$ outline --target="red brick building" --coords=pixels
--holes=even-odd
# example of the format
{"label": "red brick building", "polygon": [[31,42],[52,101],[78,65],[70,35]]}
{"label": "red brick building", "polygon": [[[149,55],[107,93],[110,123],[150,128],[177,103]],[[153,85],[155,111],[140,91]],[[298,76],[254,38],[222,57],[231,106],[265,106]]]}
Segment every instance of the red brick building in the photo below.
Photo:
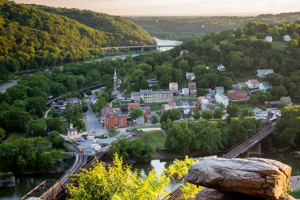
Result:
{"label": "red brick building", "polygon": [[231,100],[243,100],[247,99],[248,93],[246,91],[239,89],[235,89],[237,90],[229,90],[227,91],[227,95],[230,101]]}
{"label": "red brick building", "polygon": [[133,103],[128,103],[128,112],[132,112],[130,111],[134,110],[134,108],[140,108],[140,102],[135,102]]}
{"label": "red brick building", "polygon": [[196,82],[189,82],[189,85],[188,86],[190,95],[193,96],[197,95],[197,89]]}
{"label": "red brick building", "polygon": [[127,117],[125,115],[114,113],[108,113],[106,117],[104,122],[104,126],[106,129],[117,128],[122,128],[127,127]]}

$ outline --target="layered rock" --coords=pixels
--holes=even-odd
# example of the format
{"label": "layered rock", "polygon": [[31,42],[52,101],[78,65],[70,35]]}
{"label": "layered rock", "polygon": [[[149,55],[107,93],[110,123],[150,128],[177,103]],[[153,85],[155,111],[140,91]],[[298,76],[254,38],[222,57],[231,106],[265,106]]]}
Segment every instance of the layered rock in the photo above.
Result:
{"label": "layered rock", "polygon": [[196,185],[212,188],[224,193],[240,193],[260,198],[275,200],[279,199],[283,195],[285,190],[288,185],[291,172],[291,167],[280,162],[268,159],[257,158],[241,159],[227,159],[218,158],[214,159],[205,159],[193,165],[189,169],[189,173],[185,175],[186,181]]}

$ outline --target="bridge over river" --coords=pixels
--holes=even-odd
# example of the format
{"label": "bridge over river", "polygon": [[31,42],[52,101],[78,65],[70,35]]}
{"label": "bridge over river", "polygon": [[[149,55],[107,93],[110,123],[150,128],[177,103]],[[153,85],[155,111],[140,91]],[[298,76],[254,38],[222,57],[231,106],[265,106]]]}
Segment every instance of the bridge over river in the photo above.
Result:
{"label": "bridge over river", "polygon": [[[62,197],[66,196],[66,191],[65,189],[66,185],[72,181],[68,176],[72,174],[76,174],[80,173],[82,168],[87,169],[91,167],[94,160],[94,157],[92,157],[88,158],[86,154],[80,152],[77,148],[70,144],[67,144],[68,148],[74,152],[76,156],[76,158],[73,164],[67,172],[50,188],[48,187],[47,180],[44,181],[24,196],[19,200],[23,200],[30,199],[33,197],[35,199],[48,200],[52,200],[59,199]],[[106,149],[95,155],[99,161],[106,154],[108,150]]]}
{"label": "bridge over river", "polygon": [[[250,154],[261,154],[261,142],[273,133],[275,129],[275,125],[267,125],[262,128],[255,132],[255,133],[252,137],[230,149],[228,153],[224,155],[223,154],[223,158],[229,159],[238,158],[248,158]],[[172,192],[163,199],[174,200],[180,200],[182,195],[181,187],[179,187]]]}
{"label": "bridge over river", "polygon": [[173,44],[170,44],[166,45],[142,45],[132,46],[128,46],[112,47],[103,47],[102,49],[106,50],[115,49],[139,49],[144,50],[146,48],[159,48],[174,47],[177,45]]}

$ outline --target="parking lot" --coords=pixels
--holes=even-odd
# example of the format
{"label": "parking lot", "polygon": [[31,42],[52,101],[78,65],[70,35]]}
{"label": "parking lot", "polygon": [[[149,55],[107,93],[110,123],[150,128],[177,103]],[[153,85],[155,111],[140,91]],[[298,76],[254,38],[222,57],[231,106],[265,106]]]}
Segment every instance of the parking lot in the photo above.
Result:
{"label": "parking lot", "polygon": [[[281,110],[277,108],[269,108],[265,110],[263,110],[258,108],[254,108],[253,110],[255,118],[258,119],[262,120],[263,122],[267,122],[269,118],[270,119],[274,119],[273,120],[280,116],[281,116]],[[273,117],[270,117],[271,116]]]}

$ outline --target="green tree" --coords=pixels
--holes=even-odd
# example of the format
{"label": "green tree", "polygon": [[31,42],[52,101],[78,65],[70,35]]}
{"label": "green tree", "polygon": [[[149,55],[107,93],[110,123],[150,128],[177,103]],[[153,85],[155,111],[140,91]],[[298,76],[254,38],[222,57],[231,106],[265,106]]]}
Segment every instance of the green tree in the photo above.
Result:
{"label": "green tree", "polygon": [[226,110],[227,112],[230,116],[231,117],[238,117],[239,115],[239,109],[237,105],[232,103],[230,103],[227,108]]}
{"label": "green tree", "polygon": [[155,115],[153,115],[151,120],[151,124],[155,124],[159,123],[159,120],[157,116]]}
{"label": "green tree", "polygon": [[196,108],[194,108],[193,111],[193,116],[195,120],[200,119],[201,115],[200,111]]}
{"label": "green tree", "polygon": [[151,87],[152,90],[154,91],[158,91],[159,89],[159,85],[157,84],[153,84]]}
{"label": "green tree", "polygon": [[64,132],[63,131],[63,122],[58,118],[49,118],[46,120],[47,130],[52,131],[56,131],[60,133]]}
{"label": "green tree", "polygon": [[130,117],[133,119],[135,119],[141,116],[143,116],[143,111],[139,108],[133,108],[135,109],[131,112]]}
{"label": "green tree", "polygon": [[60,133],[56,131],[51,131],[49,134],[48,138],[50,142],[51,141],[53,143],[55,137],[60,136]]}
{"label": "green tree", "polygon": [[27,134],[31,137],[36,137],[40,136],[44,137],[46,133],[46,126],[45,122],[42,121],[42,120],[36,119],[38,120],[32,120],[28,122],[27,129]]}
{"label": "green tree", "polygon": [[214,118],[217,119],[221,119],[222,118],[223,112],[221,108],[216,108],[214,114]]}
{"label": "green tree", "polygon": [[0,127],[0,145],[2,140],[1,139],[5,137],[5,130]]}
{"label": "green tree", "polygon": [[87,90],[86,93],[86,95],[90,95],[88,96],[92,95],[92,94],[91,90]]}
{"label": "green tree", "polygon": [[85,102],[83,102],[82,105],[82,110],[85,114],[87,112],[89,108],[88,107],[87,103]]}
{"label": "green tree", "polygon": [[202,118],[205,119],[211,119],[212,118],[212,114],[211,110],[206,110],[202,111]]}
{"label": "green tree", "polygon": [[172,110],[168,110],[164,112],[160,120],[161,123],[166,122],[167,122],[168,119],[172,120],[170,121],[179,120],[181,117],[181,115],[179,111],[175,109],[170,109]]}

